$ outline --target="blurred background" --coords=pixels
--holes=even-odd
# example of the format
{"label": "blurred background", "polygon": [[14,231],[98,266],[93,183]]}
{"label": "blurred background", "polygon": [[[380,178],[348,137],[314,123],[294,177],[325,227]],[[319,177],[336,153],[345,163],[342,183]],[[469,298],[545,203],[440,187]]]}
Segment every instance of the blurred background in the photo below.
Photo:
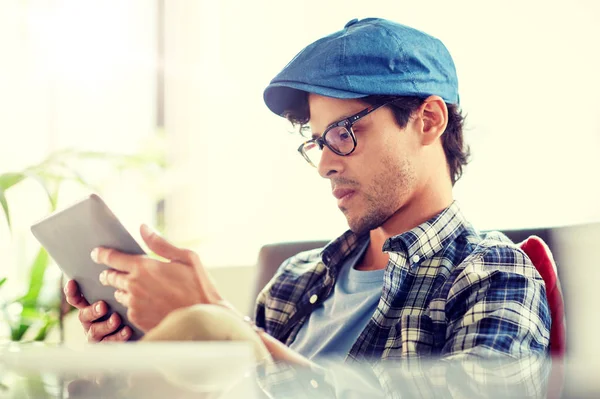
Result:
{"label": "blurred background", "polygon": [[[213,1],[1,0],[0,5],[0,198],[4,212],[0,216],[0,300],[4,300],[4,317],[13,321],[0,338],[21,329],[23,312],[30,305],[45,312],[56,309],[60,272],[43,256],[28,227],[54,209],[73,203],[90,191],[98,191],[137,239],[142,221],[154,225],[175,243],[198,251],[224,293],[240,309],[248,309],[257,253],[263,244],[280,241],[330,239],[347,229],[327,184],[295,151],[302,139],[285,120],[271,114],[262,101],[262,92],[272,77],[305,45],[342,27],[353,18],[384,17],[421,29],[443,40],[453,56],[458,70],[461,105],[467,116],[466,141],[471,145],[472,161],[455,188],[455,196],[470,219],[480,230],[554,226],[600,221],[600,191],[596,176],[600,168],[600,116],[597,98],[600,88],[598,46],[600,5],[596,0],[479,2],[475,1],[305,1],[229,0]],[[24,296],[30,301],[11,301]]]}

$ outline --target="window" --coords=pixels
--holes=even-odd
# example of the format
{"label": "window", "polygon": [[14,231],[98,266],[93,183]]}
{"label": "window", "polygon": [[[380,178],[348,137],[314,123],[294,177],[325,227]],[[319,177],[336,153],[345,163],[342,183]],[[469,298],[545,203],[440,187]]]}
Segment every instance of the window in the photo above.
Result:
{"label": "window", "polygon": [[[9,0],[0,4],[0,47],[2,51],[0,66],[0,141],[0,173],[19,170],[40,162],[54,151],[67,148],[76,150],[130,154],[138,152],[152,141],[156,133],[156,8],[141,2],[124,3],[113,1],[66,1],[28,2]],[[42,189],[32,180],[7,190],[13,224],[13,235],[9,234],[2,212],[0,216],[0,252],[3,256],[2,276],[7,276],[10,281],[26,281],[29,267],[39,246],[29,231],[29,226],[48,213],[49,207]],[[152,189],[139,174],[129,170],[118,173],[100,163],[93,163],[78,171],[92,182],[102,186],[105,199],[135,236],[139,221],[153,222],[155,201]],[[82,197],[88,190],[74,184],[61,188],[58,206],[64,206]],[[7,284],[2,291],[3,295],[11,296],[17,292],[6,293],[7,289],[18,289],[16,284]],[[58,269],[53,267],[46,276],[56,280]]]}

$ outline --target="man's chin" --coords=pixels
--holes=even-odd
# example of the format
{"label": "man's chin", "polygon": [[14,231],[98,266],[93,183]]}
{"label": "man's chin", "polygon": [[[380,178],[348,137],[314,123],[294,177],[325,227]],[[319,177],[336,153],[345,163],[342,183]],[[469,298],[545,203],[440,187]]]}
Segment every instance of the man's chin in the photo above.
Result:
{"label": "man's chin", "polygon": [[367,233],[382,226],[389,217],[390,216],[378,215],[370,215],[370,214],[359,216],[351,215],[347,212],[343,212],[346,217],[348,226],[351,231],[358,235],[366,234]]}
{"label": "man's chin", "polygon": [[347,223],[350,230],[357,235],[361,235],[369,232],[372,228],[364,223],[360,218],[352,218],[347,215],[346,214]]}

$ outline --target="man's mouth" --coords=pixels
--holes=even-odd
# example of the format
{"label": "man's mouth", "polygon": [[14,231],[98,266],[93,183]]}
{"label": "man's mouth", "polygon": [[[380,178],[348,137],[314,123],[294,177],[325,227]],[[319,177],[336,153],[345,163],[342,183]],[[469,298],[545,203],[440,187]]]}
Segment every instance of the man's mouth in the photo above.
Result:
{"label": "man's mouth", "polygon": [[355,192],[354,191],[354,190],[346,188],[338,188],[334,189],[332,193],[333,193],[334,197],[338,199],[338,200],[343,198]]}
{"label": "man's mouth", "polygon": [[346,203],[354,196],[355,192],[356,191],[351,189],[345,188],[335,188],[332,193],[337,200],[338,198],[338,207],[343,207],[345,203]]}

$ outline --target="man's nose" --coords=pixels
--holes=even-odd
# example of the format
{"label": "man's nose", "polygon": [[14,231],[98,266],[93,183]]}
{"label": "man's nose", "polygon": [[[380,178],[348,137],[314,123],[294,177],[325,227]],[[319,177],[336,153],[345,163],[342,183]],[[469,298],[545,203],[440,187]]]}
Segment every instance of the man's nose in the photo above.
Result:
{"label": "man's nose", "polygon": [[317,166],[318,171],[322,178],[330,178],[335,175],[341,173],[343,170],[343,157],[331,151],[328,147],[324,146],[322,152],[321,157]]}

